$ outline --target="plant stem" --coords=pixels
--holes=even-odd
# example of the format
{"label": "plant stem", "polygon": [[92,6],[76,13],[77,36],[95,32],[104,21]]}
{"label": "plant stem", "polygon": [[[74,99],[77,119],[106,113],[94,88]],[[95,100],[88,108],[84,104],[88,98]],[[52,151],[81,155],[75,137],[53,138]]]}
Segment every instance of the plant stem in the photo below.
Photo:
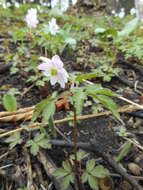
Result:
{"label": "plant stem", "polygon": [[76,176],[78,188],[80,190],[82,190],[82,185],[80,175],[79,168],[79,164],[77,158],[77,118],[75,105],[73,109],[74,109],[74,152],[75,162]]}

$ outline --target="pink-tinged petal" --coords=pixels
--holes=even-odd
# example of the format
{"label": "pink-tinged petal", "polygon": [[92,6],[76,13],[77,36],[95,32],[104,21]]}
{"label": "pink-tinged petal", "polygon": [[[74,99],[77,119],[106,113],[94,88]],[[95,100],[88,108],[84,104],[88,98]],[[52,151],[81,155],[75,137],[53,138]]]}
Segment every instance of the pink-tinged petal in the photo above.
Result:
{"label": "pink-tinged petal", "polygon": [[50,79],[50,81],[51,85],[55,85],[58,81],[58,80],[57,76],[52,76]]}
{"label": "pink-tinged petal", "polygon": [[59,80],[58,82],[62,88],[65,88],[65,84],[66,84],[64,80],[62,79],[63,80]]}
{"label": "pink-tinged petal", "polygon": [[51,60],[45,57],[41,56],[39,59],[44,62],[47,63],[51,64]]}
{"label": "pink-tinged petal", "polygon": [[69,77],[69,76],[67,72],[63,67],[59,72],[59,74],[63,79],[65,82],[66,84],[68,80],[67,78]]}
{"label": "pink-tinged petal", "polygon": [[51,60],[52,60],[53,65],[59,68],[62,68],[63,67],[63,63],[58,55],[54,55],[56,56],[53,56]]}
{"label": "pink-tinged petal", "polygon": [[45,63],[43,63],[39,65],[38,68],[40,70],[47,71],[51,69],[49,68],[51,68],[49,64]]}
{"label": "pink-tinged petal", "polygon": [[57,77],[58,78],[58,82],[63,89],[65,86],[66,81],[67,83],[67,78],[65,78],[65,76],[61,73],[59,73]]}
{"label": "pink-tinged petal", "polygon": [[61,71],[64,77],[65,76],[67,79],[69,76],[67,72],[63,67],[62,70],[63,71]]}

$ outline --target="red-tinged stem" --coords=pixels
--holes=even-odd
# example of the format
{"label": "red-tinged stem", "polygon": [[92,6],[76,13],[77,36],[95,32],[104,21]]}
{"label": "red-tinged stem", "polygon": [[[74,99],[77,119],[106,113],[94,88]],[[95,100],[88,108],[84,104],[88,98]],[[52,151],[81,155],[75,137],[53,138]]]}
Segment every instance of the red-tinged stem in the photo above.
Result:
{"label": "red-tinged stem", "polygon": [[79,167],[79,163],[77,159],[77,120],[76,109],[74,106],[74,152],[75,162],[76,176],[78,188],[80,190],[82,190],[82,185],[80,176]]}

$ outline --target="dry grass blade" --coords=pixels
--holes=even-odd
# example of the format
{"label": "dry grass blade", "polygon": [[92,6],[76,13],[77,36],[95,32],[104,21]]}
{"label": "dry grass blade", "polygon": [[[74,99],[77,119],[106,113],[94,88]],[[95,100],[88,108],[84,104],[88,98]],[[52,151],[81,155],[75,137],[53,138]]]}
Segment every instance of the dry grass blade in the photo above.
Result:
{"label": "dry grass blade", "polygon": [[[85,115],[77,116],[77,120],[82,120],[98,117],[111,115],[113,113],[109,111],[104,111],[106,112],[96,113],[98,114],[93,114]],[[139,108],[135,106],[131,105],[128,105],[124,106],[118,109],[119,114],[120,113],[131,112],[138,110]],[[0,133],[0,138],[2,138],[10,135],[16,132],[19,132],[24,130],[24,128],[20,127],[22,128],[17,128],[17,129],[2,133],[1,135]],[[64,123],[70,121],[74,120],[73,119],[73,117],[68,117],[70,118],[59,119],[61,120],[55,120],[54,123],[57,124]],[[30,130],[31,129],[38,129],[41,125],[41,123],[37,123],[39,122],[35,123],[31,125],[28,126]],[[49,123],[45,124],[48,125],[48,124]]]}

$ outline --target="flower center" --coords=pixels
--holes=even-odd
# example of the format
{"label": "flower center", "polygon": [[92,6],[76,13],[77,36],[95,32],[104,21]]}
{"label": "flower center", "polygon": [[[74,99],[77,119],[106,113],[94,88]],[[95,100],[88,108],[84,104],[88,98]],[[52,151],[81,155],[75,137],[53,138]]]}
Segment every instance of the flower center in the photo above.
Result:
{"label": "flower center", "polygon": [[54,68],[51,69],[51,74],[52,76],[56,76],[58,73],[58,71]]}

